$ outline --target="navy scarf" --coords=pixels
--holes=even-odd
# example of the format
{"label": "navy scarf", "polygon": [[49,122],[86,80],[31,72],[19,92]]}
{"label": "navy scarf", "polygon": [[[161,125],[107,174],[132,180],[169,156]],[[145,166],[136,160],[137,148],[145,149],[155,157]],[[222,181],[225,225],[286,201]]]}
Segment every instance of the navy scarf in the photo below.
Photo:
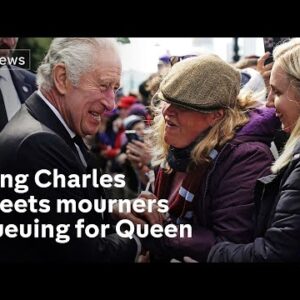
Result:
{"label": "navy scarf", "polygon": [[170,146],[167,158],[167,161],[170,167],[175,171],[185,172],[190,164],[191,162],[191,153],[195,145],[195,143],[192,144],[182,149],[179,149],[172,146]]}
{"label": "navy scarf", "polygon": [[205,132],[199,135],[191,144],[184,148],[176,148],[172,146],[170,146],[169,151],[167,157],[167,161],[169,165],[174,171],[185,172],[186,172],[192,160],[191,159],[191,153],[195,146],[203,139],[204,139],[210,129],[209,127]]}

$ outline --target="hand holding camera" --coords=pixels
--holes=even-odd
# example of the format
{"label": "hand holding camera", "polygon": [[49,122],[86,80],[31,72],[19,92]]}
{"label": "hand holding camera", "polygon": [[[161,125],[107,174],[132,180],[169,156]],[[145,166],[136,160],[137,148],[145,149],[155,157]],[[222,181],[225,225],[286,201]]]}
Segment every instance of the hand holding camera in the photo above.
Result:
{"label": "hand holding camera", "polygon": [[264,62],[265,65],[267,65],[273,62],[273,51],[274,49],[277,45],[282,43],[288,39],[289,38],[279,37],[265,37],[264,39],[263,37],[264,45],[265,52],[269,52],[270,53],[269,58],[268,56]]}
{"label": "hand holding camera", "polygon": [[131,143],[131,142],[136,140],[139,141],[143,142],[143,138],[137,134],[136,130],[126,130],[125,132],[128,142]]}
{"label": "hand holding camera", "polygon": [[267,90],[267,95],[269,92],[270,88],[269,83],[271,72],[273,65],[273,51],[276,46],[281,43],[282,43],[289,38],[268,37],[265,38],[263,38],[265,54],[261,57],[259,59],[257,65],[257,70],[262,76],[264,80]]}
{"label": "hand holding camera", "polygon": [[144,165],[148,165],[150,164],[151,158],[150,148],[146,143],[142,142],[139,140],[132,140],[131,142],[127,144],[126,151],[127,156],[130,161],[135,164]]}

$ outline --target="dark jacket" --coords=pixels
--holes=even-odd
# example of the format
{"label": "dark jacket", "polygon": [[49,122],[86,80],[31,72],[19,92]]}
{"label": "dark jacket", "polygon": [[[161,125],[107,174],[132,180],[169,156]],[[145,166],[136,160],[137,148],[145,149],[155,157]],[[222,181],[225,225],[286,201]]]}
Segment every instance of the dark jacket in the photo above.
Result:
{"label": "dark jacket", "polygon": [[21,103],[24,103],[27,98],[37,89],[36,80],[36,75],[33,73],[24,69],[17,67],[9,65],[8,64],[8,69],[9,69],[12,80],[18,95],[20,99]]}
{"label": "dark jacket", "polygon": [[[57,169],[59,173],[66,175],[74,174],[81,175],[87,172],[80,159],[75,146],[69,134],[55,115],[35,92],[26,102],[0,134],[0,169],[2,174],[29,174],[29,178],[26,184],[31,188],[26,194],[16,193],[13,188],[1,189],[1,199],[7,198],[14,201],[18,199],[27,199],[32,195],[38,200],[46,198],[50,200],[51,211],[47,213],[1,213],[1,224],[34,224],[34,218],[39,219],[39,224],[71,224],[68,234],[71,239],[69,243],[61,244],[55,242],[55,238],[37,238],[21,238],[9,239],[4,237],[0,237],[0,262],[100,262],[133,261],[136,254],[137,246],[134,240],[122,239],[115,234],[109,235],[105,238],[82,238],[76,238],[74,226],[79,218],[84,218],[86,225],[90,223],[100,226],[104,222],[100,213],[93,212],[87,213],[55,213],[55,207],[56,199],[60,198],[80,200],[87,199],[91,200],[105,198],[103,189],[94,188],[89,180],[87,188],[56,188],[52,186],[46,189],[40,188],[34,183],[34,174],[41,169],[51,170]],[[50,176],[45,176],[42,180],[53,182]]]}
{"label": "dark jacket", "polygon": [[[24,69],[17,67],[9,65],[7,65],[9,71],[12,79],[13,84],[15,88],[21,104],[24,103],[27,98],[37,89],[36,84],[36,75]],[[0,111],[0,131],[4,128],[8,121],[6,111],[2,111],[1,113]],[[0,101],[0,108],[1,110],[5,110],[4,102],[3,104],[1,100]]]}
{"label": "dark jacket", "polygon": [[274,136],[275,129],[279,126],[279,122],[275,116],[275,109],[262,109],[251,112],[249,122],[242,128],[237,133],[234,138],[223,146],[210,168],[203,184],[199,184],[199,193],[198,197],[194,199],[194,208],[193,233],[192,238],[164,238],[161,240],[154,239],[150,242],[146,241],[147,246],[151,248],[153,252],[161,256],[168,257],[182,258],[182,256],[190,256],[200,261],[206,261],[208,253],[213,245],[219,241],[227,240],[234,242],[246,243],[252,241],[254,236],[254,222],[253,218],[254,212],[254,189],[256,180],[260,177],[270,174],[270,167],[273,160],[273,157],[270,151],[270,144]]}
{"label": "dark jacket", "polygon": [[209,262],[300,262],[300,172],[300,143],[299,141],[293,152],[293,158],[287,167],[283,169],[276,175],[270,175],[259,180],[256,187],[256,237],[253,243],[246,244],[237,244],[226,242],[217,244],[211,249],[208,259]]}

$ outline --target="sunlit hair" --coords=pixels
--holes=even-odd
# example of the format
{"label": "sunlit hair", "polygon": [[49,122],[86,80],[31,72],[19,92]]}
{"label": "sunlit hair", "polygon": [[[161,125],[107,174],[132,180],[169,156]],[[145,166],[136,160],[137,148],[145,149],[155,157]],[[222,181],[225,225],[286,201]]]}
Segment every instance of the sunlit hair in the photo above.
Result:
{"label": "sunlit hair", "polygon": [[252,67],[256,69],[257,64],[258,60],[258,58],[244,58],[234,64],[235,67],[239,69],[243,69],[247,68]]}
{"label": "sunlit hair", "polygon": [[74,86],[78,86],[81,77],[85,72],[90,71],[95,67],[96,54],[100,51],[108,49],[113,51],[117,51],[117,42],[111,38],[54,38],[51,44],[47,54],[39,67],[37,71],[37,83],[40,88],[49,91],[53,86],[52,72],[55,65],[62,63],[65,65],[68,78]]}
{"label": "sunlit hair", "polygon": [[[279,65],[283,70],[286,74],[289,80],[291,85],[299,92],[299,99],[292,99],[299,101],[300,106],[300,38],[294,38],[287,42],[280,45],[275,48],[273,54],[275,63]],[[293,153],[295,146],[299,140],[300,134],[300,119],[298,118],[295,126],[286,144],[282,153],[271,168],[273,173],[277,173],[283,168],[291,161]]]}
{"label": "sunlit hair", "polygon": [[[206,136],[195,146],[191,154],[191,158],[196,165],[199,165],[201,162],[210,160],[209,153],[217,146],[222,146],[227,142],[233,138],[235,134],[235,130],[246,124],[249,120],[248,111],[262,104],[251,97],[249,92],[241,91],[238,97],[235,108],[228,108],[224,109],[224,117],[216,123],[210,130]],[[155,113],[153,124],[149,133],[149,137],[153,145],[152,152],[153,157],[152,162],[153,166],[164,164],[168,153],[169,147],[164,140],[165,122],[162,113],[162,108],[164,103],[154,103],[152,108]],[[166,171],[170,172],[171,170],[168,165],[165,165]]]}

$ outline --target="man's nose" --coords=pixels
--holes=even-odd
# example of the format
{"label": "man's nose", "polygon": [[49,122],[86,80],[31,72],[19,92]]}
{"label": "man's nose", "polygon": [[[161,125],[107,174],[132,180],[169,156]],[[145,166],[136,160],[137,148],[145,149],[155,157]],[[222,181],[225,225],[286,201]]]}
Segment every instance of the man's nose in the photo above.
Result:
{"label": "man's nose", "polygon": [[105,100],[106,98],[105,103],[105,107],[107,111],[112,111],[116,106],[115,100],[116,96],[114,90],[112,89],[110,89],[105,92],[104,91]]}

